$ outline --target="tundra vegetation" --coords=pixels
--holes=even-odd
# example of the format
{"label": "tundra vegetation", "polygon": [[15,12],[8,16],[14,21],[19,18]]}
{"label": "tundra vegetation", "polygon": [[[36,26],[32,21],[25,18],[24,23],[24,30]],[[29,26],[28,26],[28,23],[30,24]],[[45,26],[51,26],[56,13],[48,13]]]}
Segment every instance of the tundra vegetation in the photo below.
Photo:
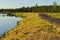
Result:
{"label": "tundra vegetation", "polygon": [[[58,22],[60,22],[60,12],[60,6],[59,6],[55,3],[52,4],[54,5],[46,6],[38,6],[36,3],[36,6],[30,7],[25,7],[13,9],[1,9],[0,12],[7,12],[8,15],[10,15],[23,18],[23,20],[18,21],[16,27],[9,31],[5,33],[3,33],[5,34],[0,37],[0,40],[60,40],[60,24],[58,24],[54,21],[55,20],[57,19],[58,20],[59,20]],[[53,19],[55,19],[53,20],[54,22],[49,21],[51,20],[47,20],[51,17]],[[43,19],[41,15],[42,14],[44,14],[45,15],[44,17]],[[48,19],[47,19],[45,19],[45,17],[46,15],[47,18],[48,18]],[[13,14],[12,15],[12,13],[13,13]]]}
{"label": "tundra vegetation", "polygon": [[60,40],[60,25],[53,23],[55,22],[52,23],[48,20],[46,20],[40,16],[38,15],[44,14],[53,18],[60,19],[60,13],[15,13],[15,16],[18,16],[23,18],[23,20],[19,21],[18,22],[17,26],[13,29],[5,33],[1,38],[1,40]]}

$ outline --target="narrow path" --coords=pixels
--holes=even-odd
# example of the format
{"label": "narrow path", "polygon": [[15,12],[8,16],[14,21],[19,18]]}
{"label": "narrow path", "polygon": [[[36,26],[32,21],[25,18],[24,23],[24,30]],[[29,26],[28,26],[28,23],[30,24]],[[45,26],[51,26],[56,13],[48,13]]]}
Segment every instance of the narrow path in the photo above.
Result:
{"label": "narrow path", "polygon": [[46,20],[47,20],[52,23],[59,24],[60,26],[60,19],[53,18],[50,16],[45,15],[47,14],[39,14],[40,17]]}

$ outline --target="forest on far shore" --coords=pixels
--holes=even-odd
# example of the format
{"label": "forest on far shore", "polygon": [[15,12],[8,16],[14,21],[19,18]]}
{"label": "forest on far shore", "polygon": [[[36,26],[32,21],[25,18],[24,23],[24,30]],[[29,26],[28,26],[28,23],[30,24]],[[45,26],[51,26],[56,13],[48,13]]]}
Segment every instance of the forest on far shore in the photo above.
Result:
{"label": "forest on far shore", "polygon": [[38,6],[38,4],[34,5],[36,6],[29,7],[25,7],[12,9],[0,9],[0,12],[43,12],[56,13],[60,13],[60,5],[57,5],[56,1],[55,3],[54,1],[53,5],[45,6]]}

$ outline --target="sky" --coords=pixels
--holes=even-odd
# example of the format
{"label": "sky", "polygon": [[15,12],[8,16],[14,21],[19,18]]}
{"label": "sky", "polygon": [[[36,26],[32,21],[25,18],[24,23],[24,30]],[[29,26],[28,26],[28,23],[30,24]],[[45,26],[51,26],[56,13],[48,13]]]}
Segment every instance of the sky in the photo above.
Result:
{"label": "sky", "polygon": [[60,4],[60,0],[0,0],[0,8],[20,8],[24,6],[26,7],[30,6],[28,7],[35,6],[37,3],[39,6],[46,5],[52,5],[54,1],[59,5]]}

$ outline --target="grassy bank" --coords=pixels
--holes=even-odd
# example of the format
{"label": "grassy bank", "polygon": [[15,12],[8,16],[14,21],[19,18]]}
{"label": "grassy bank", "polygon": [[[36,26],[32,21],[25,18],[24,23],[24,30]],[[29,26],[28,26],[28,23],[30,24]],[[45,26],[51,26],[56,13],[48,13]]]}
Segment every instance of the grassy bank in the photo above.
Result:
{"label": "grassy bank", "polygon": [[[16,13],[15,16],[18,16],[24,18],[23,20],[19,21],[17,26],[15,27],[17,28],[15,28],[10,31],[6,33],[4,33],[6,34],[2,36],[1,40],[60,40],[60,26],[55,24],[56,23],[50,23],[49,21],[42,19],[39,15],[39,13]],[[50,13],[43,13],[54,18],[56,18],[60,19],[60,13],[52,13],[54,14]],[[40,12],[40,14],[41,14],[41,13]]]}

